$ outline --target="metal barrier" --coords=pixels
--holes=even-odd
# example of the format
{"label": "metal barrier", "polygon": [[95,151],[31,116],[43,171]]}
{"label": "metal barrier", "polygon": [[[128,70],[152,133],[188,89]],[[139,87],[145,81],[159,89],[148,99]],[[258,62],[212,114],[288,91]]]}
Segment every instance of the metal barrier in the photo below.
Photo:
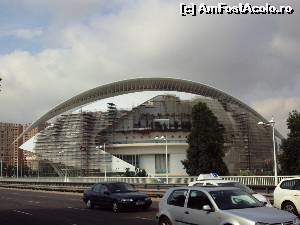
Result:
{"label": "metal barrier", "polygon": [[[166,177],[107,177],[105,180],[105,177],[37,177],[15,178],[11,178],[1,177],[0,182],[5,182],[28,183],[79,183],[77,184],[84,183],[89,183],[87,184],[95,183],[103,181],[121,181],[130,183],[135,184],[166,184]],[[228,180],[238,181],[246,185],[253,186],[274,186],[275,182],[274,176],[222,176],[223,179]],[[178,185],[183,184],[181,185],[186,185],[190,182],[194,181],[198,178],[195,176],[187,176],[185,177],[169,177],[169,183],[170,185],[174,184]],[[278,176],[279,183],[283,179],[287,178],[296,177],[298,176]]]}

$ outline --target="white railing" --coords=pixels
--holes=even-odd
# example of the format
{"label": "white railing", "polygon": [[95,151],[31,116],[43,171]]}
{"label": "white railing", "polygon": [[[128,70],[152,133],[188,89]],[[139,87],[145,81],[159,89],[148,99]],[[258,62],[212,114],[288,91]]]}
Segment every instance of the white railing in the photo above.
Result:
{"label": "white railing", "polygon": [[[100,182],[106,179],[103,177],[38,177],[16,178],[12,178],[0,177],[0,181],[23,182],[49,182],[58,183],[62,182],[69,183],[95,183]],[[274,176],[223,176],[222,178],[226,180],[231,180],[238,181],[246,185],[259,186],[274,186],[275,182]],[[136,184],[166,184],[166,177],[107,177],[106,180],[109,181],[121,181]],[[181,177],[169,177],[169,183],[170,185],[174,184],[178,184],[187,185],[188,183],[197,179],[197,177],[185,176]],[[278,176],[279,183],[282,179],[294,177],[300,177],[298,176]]]}

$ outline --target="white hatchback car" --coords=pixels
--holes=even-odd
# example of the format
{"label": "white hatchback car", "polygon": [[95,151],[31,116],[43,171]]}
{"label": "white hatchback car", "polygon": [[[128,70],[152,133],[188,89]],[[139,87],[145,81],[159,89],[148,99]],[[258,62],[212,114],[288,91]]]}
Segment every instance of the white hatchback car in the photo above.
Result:
{"label": "white hatchback car", "polygon": [[278,184],[274,191],[274,206],[281,209],[291,212],[299,216],[300,212],[300,177],[296,177],[298,178],[291,178],[283,180]]}
{"label": "white hatchback car", "polygon": [[265,206],[269,207],[273,207],[269,200],[264,196],[261,194],[257,193],[247,186],[236,181],[224,180],[214,173],[210,174],[200,174],[196,181],[190,182],[188,186],[213,186],[230,187],[234,187],[239,188],[244,191],[251,195],[261,202],[264,203]]}
{"label": "white hatchback car", "polygon": [[242,190],[237,188],[229,187],[207,186],[205,187],[177,187],[169,189],[164,195],[159,204],[159,209],[156,216],[159,225],[300,225],[299,220],[296,215],[276,208],[266,207],[255,198]]}

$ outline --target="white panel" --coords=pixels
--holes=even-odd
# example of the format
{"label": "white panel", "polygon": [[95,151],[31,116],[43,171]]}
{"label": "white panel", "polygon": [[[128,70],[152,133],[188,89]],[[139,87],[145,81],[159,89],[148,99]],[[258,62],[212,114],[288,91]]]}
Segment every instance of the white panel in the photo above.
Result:
{"label": "white panel", "polygon": [[155,155],[141,155],[140,158],[140,167],[141,169],[145,169],[147,173],[147,174],[151,175],[155,175]]}
{"label": "white panel", "polygon": [[35,146],[35,142],[37,134],[35,136],[31,138],[20,146],[19,148],[23,150],[24,150],[35,153],[34,146]]}
{"label": "white panel", "polygon": [[[114,156],[112,156],[112,165],[111,165],[113,173],[114,172],[125,172],[127,167],[131,171],[135,171],[135,167],[132,165],[122,160],[121,159]],[[102,155],[104,152],[105,151],[102,151]]]}
{"label": "white panel", "polygon": [[180,162],[185,159],[186,159],[186,154],[170,154],[170,175],[174,175],[178,176],[183,175],[187,175],[184,168],[182,163]]}

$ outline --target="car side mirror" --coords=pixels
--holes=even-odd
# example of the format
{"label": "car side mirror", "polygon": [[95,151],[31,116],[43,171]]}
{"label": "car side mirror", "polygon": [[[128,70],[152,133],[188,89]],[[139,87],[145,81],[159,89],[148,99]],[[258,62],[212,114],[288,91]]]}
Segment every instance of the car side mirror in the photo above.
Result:
{"label": "car side mirror", "polygon": [[108,191],[104,191],[105,196],[106,195],[110,195],[110,192]]}
{"label": "car side mirror", "polygon": [[205,211],[209,212],[213,212],[214,210],[208,205],[204,205],[202,209]]}

